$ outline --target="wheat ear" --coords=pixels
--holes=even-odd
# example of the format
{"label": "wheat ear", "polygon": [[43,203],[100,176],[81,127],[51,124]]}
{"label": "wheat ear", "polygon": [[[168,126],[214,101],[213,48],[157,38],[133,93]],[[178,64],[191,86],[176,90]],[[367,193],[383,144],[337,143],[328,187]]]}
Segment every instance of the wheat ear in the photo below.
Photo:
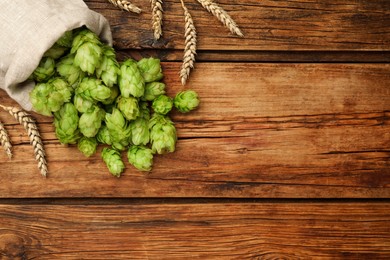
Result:
{"label": "wheat ear", "polygon": [[131,1],[123,0],[107,0],[115,6],[123,10],[125,10],[129,12],[137,13],[137,14],[141,13],[142,10],[138,7],[130,2]]}
{"label": "wheat ear", "polygon": [[182,85],[185,85],[188,78],[189,78],[190,70],[194,67],[197,44],[197,38],[196,29],[191,15],[188,10],[184,4],[183,0],[181,0],[182,7],[184,11],[185,21],[185,45],[183,58],[183,62],[181,67],[180,76]]}
{"label": "wheat ear", "polygon": [[207,11],[211,13],[223,24],[234,34],[239,35],[237,36],[243,37],[243,34],[236,23],[225,10],[212,0],[197,0]]}
{"label": "wheat ear", "polygon": [[152,27],[154,31],[154,37],[157,41],[162,35],[162,25],[163,15],[162,0],[150,0],[151,4],[152,14]]}
{"label": "wheat ear", "polygon": [[12,147],[7,131],[1,121],[0,123],[0,142],[4,149],[6,153],[10,160],[12,157]]}
{"label": "wheat ear", "polygon": [[27,113],[23,110],[15,107],[9,107],[0,105],[1,108],[8,112],[24,127],[28,134],[31,143],[34,149],[35,158],[38,163],[38,167],[42,175],[46,177],[48,172],[46,159],[45,158],[45,153],[41,137],[40,136],[38,128],[32,116]]}

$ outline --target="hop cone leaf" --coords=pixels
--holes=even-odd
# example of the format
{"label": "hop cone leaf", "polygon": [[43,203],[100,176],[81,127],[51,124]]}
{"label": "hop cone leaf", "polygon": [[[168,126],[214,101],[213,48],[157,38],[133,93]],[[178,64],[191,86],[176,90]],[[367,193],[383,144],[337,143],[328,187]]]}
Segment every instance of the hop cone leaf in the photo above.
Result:
{"label": "hop cone leaf", "polygon": [[55,60],[59,58],[64,55],[68,48],[61,46],[55,43],[50,49],[45,52],[43,56],[45,57],[49,57]]}
{"label": "hop cone leaf", "polygon": [[70,48],[72,47],[73,37],[73,32],[71,29],[70,31],[66,31],[57,41],[56,44],[57,44],[63,47]]}
{"label": "hop cone leaf", "polygon": [[78,66],[74,65],[74,54],[70,54],[60,59],[60,60],[56,65],[56,69],[59,74],[65,79],[66,79],[69,84],[74,87],[77,87],[82,79],[84,78],[85,74]]}
{"label": "hop cone leaf", "polygon": [[142,99],[148,101],[152,101],[159,96],[165,94],[165,84],[161,82],[150,82],[145,85],[145,90]]}
{"label": "hop cone leaf", "polygon": [[113,176],[120,177],[120,175],[123,171],[125,167],[120,154],[117,150],[105,147],[102,151],[101,155],[109,171]]}
{"label": "hop cone leaf", "polygon": [[94,106],[93,108],[86,112],[81,115],[79,121],[79,128],[81,133],[86,137],[94,137],[98,132],[101,126],[101,123],[104,118],[105,114],[104,110],[103,110],[97,106]]}
{"label": "hop cone leaf", "polygon": [[114,102],[117,98],[119,94],[119,89],[116,85],[110,88],[111,93],[109,98],[106,99],[101,101],[104,105],[109,105],[114,103]]}
{"label": "hop cone leaf", "polygon": [[119,78],[118,82],[121,94],[124,97],[128,97],[133,96],[137,98],[143,96],[144,92],[145,84],[144,80],[139,70],[135,61],[131,59],[128,59],[121,64],[120,69]]}
{"label": "hop cone leaf", "polygon": [[94,101],[103,101],[111,97],[111,89],[103,85],[100,80],[93,78],[84,78],[80,84],[78,88],[76,88],[76,94],[87,100]]}
{"label": "hop cone leaf", "polygon": [[157,81],[163,78],[162,70],[159,59],[154,58],[150,57],[152,58],[144,58],[140,60],[137,64],[140,71],[145,82],[152,82]]}
{"label": "hop cone leaf", "polygon": [[96,103],[98,102],[85,99],[80,95],[76,94],[73,98],[73,102],[76,108],[80,113],[84,113],[91,109],[92,107],[96,105]]}
{"label": "hop cone leaf", "polygon": [[122,113],[126,119],[130,121],[136,118],[139,114],[138,100],[136,98],[132,97],[124,97],[120,96],[117,100],[117,106],[118,108]]}
{"label": "hop cone leaf", "polygon": [[43,57],[40,62],[38,66],[34,71],[32,75],[33,75],[33,79],[38,82],[44,82],[51,78],[54,75],[55,71],[55,62],[53,58],[47,57]]}
{"label": "hop cone leaf", "polygon": [[105,122],[110,134],[111,140],[113,143],[118,142],[125,141],[129,140],[131,134],[131,130],[126,119],[125,119],[123,115],[118,109],[114,108],[111,114],[107,113],[105,117]]}
{"label": "hop cone leaf", "polygon": [[191,90],[188,90],[184,91],[178,92],[174,99],[174,105],[176,109],[183,113],[186,113],[197,108],[200,102],[198,96],[198,95],[195,91]]}
{"label": "hop cone leaf", "polygon": [[116,60],[116,55],[114,50],[111,46],[104,45],[103,48],[103,52],[102,59],[100,64],[96,69],[96,77],[102,79],[102,80],[106,86],[111,87],[113,87],[116,83],[117,85],[117,80],[119,72],[119,65],[117,61]]}
{"label": "hop cone leaf", "polygon": [[102,125],[99,130],[96,136],[96,138],[98,142],[103,144],[112,145],[112,143],[109,130],[106,125]]}
{"label": "hop cone leaf", "polygon": [[78,65],[82,71],[87,72],[90,76],[94,73],[96,68],[100,65],[102,54],[103,53],[102,44],[96,34],[91,31],[87,29],[84,29],[77,34],[73,40],[72,45],[71,53],[75,53],[74,63],[77,67]]}
{"label": "hop cone leaf", "polygon": [[146,103],[143,101],[140,105],[140,115],[134,120],[130,122],[131,133],[132,143],[135,145],[146,145],[150,142],[149,125],[150,113]]}
{"label": "hop cone leaf", "polygon": [[112,148],[113,148],[119,151],[123,151],[126,150],[129,145],[130,144],[128,140],[123,140],[119,142],[116,142],[112,143]]}
{"label": "hop cone leaf", "polygon": [[156,113],[155,112],[149,122],[150,136],[150,140],[152,147],[152,151],[155,153],[162,154],[170,152],[174,152],[177,139],[176,130],[172,121],[166,116]]}
{"label": "hop cone leaf", "polygon": [[152,169],[153,161],[153,154],[152,150],[144,146],[142,146],[132,145],[128,151],[127,155],[129,163],[131,164],[139,170],[144,171],[149,171]]}
{"label": "hop cone leaf", "polygon": [[82,137],[78,142],[78,149],[87,157],[89,157],[96,153],[96,151],[98,144],[96,138]]}
{"label": "hop cone leaf", "polygon": [[153,101],[152,106],[154,112],[164,115],[171,111],[171,110],[173,106],[173,102],[171,98],[165,95],[160,95]]}
{"label": "hop cone leaf", "polygon": [[77,110],[72,103],[65,103],[60,110],[54,113],[54,118],[55,132],[57,137],[61,143],[66,144],[75,144],[81,136],[80,132],[78,128],[79,118]]}

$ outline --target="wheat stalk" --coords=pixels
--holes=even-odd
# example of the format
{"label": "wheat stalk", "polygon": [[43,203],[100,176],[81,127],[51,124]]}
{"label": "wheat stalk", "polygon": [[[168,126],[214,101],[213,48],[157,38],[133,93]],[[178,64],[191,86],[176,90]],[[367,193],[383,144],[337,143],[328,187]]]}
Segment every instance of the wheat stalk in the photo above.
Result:
{"label": "wheat stalk", "polygon": [[8,112],[24,127],[28,134],[31,143],[34,149],[35,158],[38,162],[38,167],[42,175],[46,177],[48,172],[46,159],[45,158],[45,153],[42,141],[40,136],[39,131],[34,119],[27,113],[21,109],[14,107],[9,107],[0,105],[1,108]]}
{"label": "wheat stalk", "polygon": [[12,146],[7,132],[2,123],[1,121],[0,124],[0,142],[4,149],[6,153],[10,160],[12,157]]}
{"label": "wheat stalk", "polygon": [[182,7],[184,11],[185,19],[185,45],[183,58],[183,62],[181,67],[180,76],[182,85],[185,85],[188,78],[189,78],[190,70],[194,67],[197,44],[197,38],[196,29],[191,15],[188,10],[184,4],[183,0],[181,0]]}
{"label": "wheat stalk", "polygon": [[115,6],[123,10],[125,10],[129,12],[137,13],[137,14],[141,13],[142,10],[138,7],[130,2],[131,1],[123,0],[107,0]]}
{"label": "wheat stalk", "polygon": [[162,35],[162,23],[163,15],[162,0],[150,0],[151,4],[152,14],[152,27],[154,31],[154,37],[157,41]]}
{"label": "wheat stalk", "polygon": [[243,34],[236,23],[225,10],[212,0],[197,0],[207,11],[211,13],[223,24],[234,34],[239,35],[237,36],[243,37]]}

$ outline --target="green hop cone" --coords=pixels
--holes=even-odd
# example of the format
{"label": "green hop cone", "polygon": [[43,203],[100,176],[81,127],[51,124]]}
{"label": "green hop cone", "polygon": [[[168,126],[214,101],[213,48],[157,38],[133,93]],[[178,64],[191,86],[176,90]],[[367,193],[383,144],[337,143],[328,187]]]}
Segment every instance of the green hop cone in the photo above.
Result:
{"label": "green hop cone", "polygon": [[73,96],[73,102],[76,108],[80,113],[84,113],[91,109],[92,107],[96,105],[96,103],[98,102],[85,99],[81,96],[77,94]]}
{"label": "green hop cone", "polygon": [[73,89],[61,78],[54,78],[45,83],[38,83],[30,93],[30,100],[35,111],[43,115],[50,116],[52,115],[52,112],[58,111],[64,103],[70,101],[71,97],[73,93]]}
{"label": "green hop cone", "polygon": [[113,176],[120,177],[120,175],[123,171],[125,167],[120,154],[117,150],[105,147],[102,151],[101,155],[109,171]]}
{"label": "green hop cone", "polygon": [[129,163],[133,165],[136,168],[141,171],[149,171],[152,169],[153,161],[153,154],[152,150],[144,146],[140,146],[132,145],[128,151],[127,155]]}
{"label": "green hop cone", "polygon": [[113,142],[112,144],[112,148],[113,148],[119,151],[123,151],[126,150],[130,143],[128,142],[130,141],[124,140],[120,142]]}
{"label": "green hop cone", "polygon": [[54,75],[55,71],[55,62],[53,58],[47,57],[43,57],[40,62],[38,66],[34,71],[32,74],[33,78],[36,82],[44,82],[51,78]]}
{"label": "green hop cone", "polygon": [[186,113],[197,108],[200,102],[198,96],[198,95],[195,91],[191,90],[188,90],[184,91],[178,92],[174,99],[174,105],[176,109],[183,113]]}
{"label": "green hop cone", "polygon": [[108,105],[113,104],[115,100],[116,100],[119,95],[119,89],[115,84],[114,86],[110,88],[111,93],[110,97],[106,99],[101,101],[104,105]]}
{"label": "green hop cone", "polygon": [[137,66],[136,60],[128,59],[121,64],[118,82],[121,94],[124,97],[128,97],[133,96],[138,98],[143,96],[145,87],[145,83],[143,78]]}
{"label": "green hop cone", "polygon": [[56,65],[56,69],[60,76],[67,80],[68,83],[74,88],[78,86],[83,78],[84,78],[85,74],[78,66],[74,65],[74,54],[70,54],[59,60],[59,61]]}
{"label": "green hop cone", "polygon": [[96,68],[100,65],[102,54],[103,53],[102,44],[96,34],[91,31],[87,29],[83,29],[74,37],[72,44],[71,53],[75,53],[74,63],[77,67],[78,65],[82,71],[87,72],[90,76],[94,73]]}
{"label": "green hop cone", "polygon": [[84,136],[89,137],[94,137],[98,132],[101,126],[102,120],[104,119],[105,115],[105,111],[97,106],[94,106],[93,108],[86,112],[81,115],[79,121],[79,127],[80,131]]}
{"label": "green hop cone", "polygon": [[165,115],[169,112],[170,112],[173,106],[173,102],[171,98],[165,95],[160,95],[153,101],[152,106],[154,112],[164,115]]}
{"label": "green hop cone", "polygon": [[102,59],[100,64],[96,69],[96,77],[102,79],[102,80],[106,86],[111,87],[113,87],[117,82],[117,80],[119,72],[119,65],[117,61],[116,60],[116,55],[114,50],[111,46],[104,45],[103,48],[103,52]]}
{"label": "green hop cone", "polygon": [[96,138],[82,137],[78,142],[78,149],[87,157],[89,157],[96,153],[96,151],[98,144]]}
{"label": "green hop cone", "polygon": [[80,132],[78,128],[79,118],[77,110],[72,103],[65,103],[60,110],[54,113],[54,117],[55,133],[60,142],[64,144],[75,144],[81,136]]}
{"label": "green hop cone", "polygon": [[144,58],[140,60],[137,64],[140,71],[145,82],[151,82],[158,81],[163,78],[162,67],[161,69],[160,60],[155,58],[154,58],[150,57],[152,58]]}
{"label": "green hop cone", "polygon": [[112,145],[112,143],[109,130],[106,125],[102,125],[99,130],[96,136],[96,138],[98,142],[103,144]]}
{"label": "green hop cone", "polygon": [[148,101],[152,101],[157,97],[161,95],[165,94],[165,84],[161,82],[150,82],[145,85],[145,90],[142,99]]}
{"label": "green hop cone", "polygon": [[111,89],[103,85],[100,80],[93,78],[84,78],[80,84],[78,88],[76,88],[75,94],[78,95],[87,100],[94,101],[103,101],[111,97]]}
{"label": "green hop cone", "polygon": [[43,56],[45,57],[49,57],[55,60],[59,58],[64,55],[68,48],[61,46],[55,43],[50,49],[45,52]]}
{"label": "green hop cone", "polygon": [[146,145],[148,144],[150,140],[149,129],[149,124],[150,114],[147,104],[147,103],[144,102],[140,103],[140,115],[134,120],[130,122],[130,126],[131,132],[132,143],[136,145]]}
{"label": "green hop cone", "polygon": [[150,136],[150,140],[152,147],[152,151],[155,153],[162,154],[175,151],[175,147],[177,139],[176,130],[172,121],[166,116],[156,113],[155,112],[149,122]]}
{"label": "green hop cone", "polygon": [[135,119],[139,114],[138,100],[136,98],[132,97],[124,97],[120,96],[117,100],[117,106],[118,108],[122,113],[126,119],[130,121]]}
{"label": "green hop cone", "polygon": [[113,108],[112,113],[107,113],[105,117],[105,122],[110,134],[111,140],[113,143],[118,142],[125,141],[129,140],[131,134],[131,130],[128,124],[128,122],[124,117],[122,113],[116,108]]}
{"label": "green hop cone", "polygon": [[66,31],[57,41],[56,44],[57,44],[63,47],[70,48],[72,47],[73,37],[73,32],[71,29],[70,31]]}

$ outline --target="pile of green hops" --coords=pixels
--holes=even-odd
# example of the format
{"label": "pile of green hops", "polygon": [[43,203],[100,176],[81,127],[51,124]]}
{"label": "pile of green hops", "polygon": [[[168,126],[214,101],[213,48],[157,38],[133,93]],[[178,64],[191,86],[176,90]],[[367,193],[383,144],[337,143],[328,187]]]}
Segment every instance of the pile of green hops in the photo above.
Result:
{"label": "pile of green hops", "polygon": [[65,33],[44,55],[38,66],[29,78],[37,83],[30,93],[30,100],[36,112],[46,116],[54,116],[55,135],[62,144],[77,144],[78,149],[87,157],[94,155],[99,144],[105,144],[101,154],[103,160],[112,175],[119,177],[125,168],[121,153],[127,151],[128,162],[140,171],[149,171],[153,168],[153,155],[174,152],[177,139],[176,129],[168,114],[174,108],[181,112],[186,113],[198,107],[199,103],[198,94],[192,90],[181,91],[173,98],[166,95],[166,85],[162,82],[163,74],[159,59],[151,58],[144,58],[138,61],[132,59],[128,59],[120,63],[116,59],[115,49],[100,41],[99,37],[87,28],[83,27]]}

